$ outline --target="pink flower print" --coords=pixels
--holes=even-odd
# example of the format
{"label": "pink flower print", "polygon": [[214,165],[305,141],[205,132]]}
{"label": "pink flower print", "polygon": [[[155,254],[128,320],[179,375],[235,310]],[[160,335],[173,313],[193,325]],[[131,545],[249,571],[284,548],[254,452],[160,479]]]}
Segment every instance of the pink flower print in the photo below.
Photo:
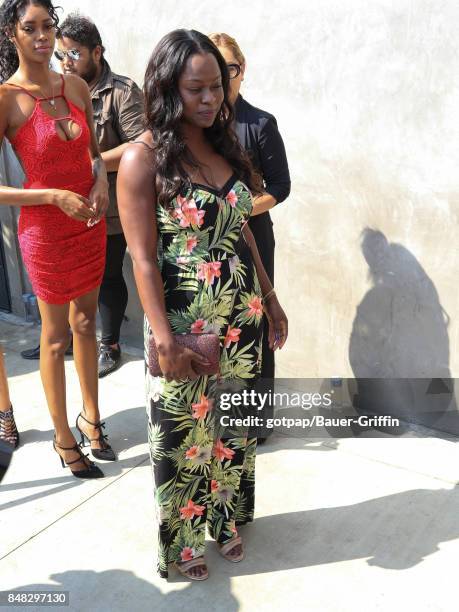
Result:
{"label": "pink flower print", "polygon": [[179,264],[188,264],[190,260],[190,258],[186,256],[180,256],[176,258],[176,263]]}
{"label": "pink flower print", "polygon": [[207,284],[212,285],[215,278],[221,277],[221,262],[216,261],[218,262],[200,263],[198,266],[198,280],[205,280]]}
{"label": "pink flower print", "polygon": [[201,395],[200,402],[192,404],[192,414],[193,418],[198,419],[204,419],[211,408],[212,400],[208,400],[205,395]]}
{"label": "pink flower print", "polygon": [[198,241],[196,236],[191,236],[187,238],[186,245],[186,249],[188,253],[191,253],[196,246]]}
{"label": "pink flower print", "polygon": [[198,319],[193,323],[191,325],[191,333],[195,334],[199,334],[203,333],[204,329],[204,328],[207,324],[207,321],[202,319]]}
{"label": "pink flower print", "polygon": [[261,300],[259,296],[254,296],[248,303],[249,312],[247,313],[250,315],[256,315],[257,317],[261,317],[263,313],[263,309]]}
{"label": "pink flower print", "polygon": [[215,493],[219,489],[219,485],[217,481],[213,479],[212,481],[211,479],[211,492]]}
{"label": "pink flower print", "polygon": [[201,210],[198,210],[195,200],[193,198],[189,200],[181,196],[177,196],[176,200],[178,205],[173,213],[176,218],[180,220],[180,226],[184,228],[194,225],[200,227],[202,224],[205,211]]}
{"label": "pink flower print", "polygon": [[187,506],[180,508],[180,517],[182,520],[187,519],[192,519],[196,516],[202,516],[206,506],[195,505],[191,499],[188,502]]}
{"label": "pink flower print", "polygon": [[237,343],[239,340],[240,332],[241,334],[241,329],[237,328],[232,328],[229,324],[228,327],[225,338],[224,343],[224,347],[227,348],[230,346],[231,342]]}
{"label": "pink flower print", "polygon": [[194,552],[192,548],[190,547],[184,547],[180,554],[181,554],[181,560],[184,561],[188,561],[194,558]]}
{"label": "pink flower print", "polygon": [[236,194],[236,193],[233,189],[227,194],[226,199],[226,200],[230,205],[230,206],[234,208],[236,205],[238,201],[238,197]]}
{"label": "pink flower print", "polygon": [[199,447],[197,446],[192,446],[185,452],[185,456],[189,459],[193,459],[197,454],[199,450]]}
{"label": "pink flower print", "polygon": [[216,458],[220,461],[222,461],[226,458],[231,460],[235,453],[235,451],[229,448],[225,447],[221,439],[218,439],[215,444],[213,448],[213,453]]}

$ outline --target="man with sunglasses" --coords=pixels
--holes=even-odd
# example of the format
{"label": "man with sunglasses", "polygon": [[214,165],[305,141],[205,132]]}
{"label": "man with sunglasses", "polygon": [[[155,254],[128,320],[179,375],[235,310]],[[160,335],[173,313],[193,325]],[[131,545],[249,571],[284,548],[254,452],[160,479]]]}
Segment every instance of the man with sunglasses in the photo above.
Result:
{"label": "man with sunglasses", "polygon": [[[134,81],[126,77],[113,73],[104,56],[105,49],[96,25],[88,18],[75,13],[68,16],[61,25],[58,34],[58,48],[55,52],[55,56],[59,61],[64,74],[76,74],[87,82],[91,93],[96,134],[100,150],[108,172],[110,202],[106,217],[107,233],[106,265],[99,296],[99,308],[102,326],[102,335],[99,353],[99,378],[115,370],[120,365],[121,357],[119,342],[120,330],[128,300],[128,293],[122,270],[126,244],[119,218],[116,195],[116,177],[121,156],[125,148],[143,132],[143,99],[141,91]],[[22,357],[31,359],[39,358],[39,348],[22,352]]]}

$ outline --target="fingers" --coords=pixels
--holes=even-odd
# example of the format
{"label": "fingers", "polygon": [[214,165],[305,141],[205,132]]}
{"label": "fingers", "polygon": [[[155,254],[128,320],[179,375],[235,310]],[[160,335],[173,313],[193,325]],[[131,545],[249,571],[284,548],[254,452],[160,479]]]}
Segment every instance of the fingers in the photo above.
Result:
{"label": "fingers", "polygon": [[86,224],[87,224],[87,227],[90,228],[94,226],[99,223],[101,219],[99,218],[95,218],[93,219],[89,219]]}
{"label": "fingers", "polygon": [[181,383],[196,380],[200,375],[193,367],[192,362],[196,356],[196,363],[199,359],[199,363],[203,365],[210,365],[208,361],[200,355],[190,350],[185,349],[184,353],[182,353],[181,358],[175,362],[174,367],[164,372],[163,375],[167,382],[175,381]]}
{"label": "fingers", "polygon": [[91,207],[89,200],[81,196],[82,197],[78,197],[79,202],[78,203],[78,207],[76,213],[82,220],[86,221],[90,219],[94,219],[95,213]]}
{"label": "fingers", "polygon": [[83,212],[71,212],[73,213],[68,213],[69,216],[77,220],[86,223],[90,223],[88,222],[93,219],[90,216],[89,220],[87,215],[82,213]]}
{"label": "fingers", "polygon": [[102,218],[105,214],[108,208],[109,204],[109,200],[108,196],[105,192],[101,192],[96,189],[93,193],[92,191],[89,196],[90,200],[89,204],[93,211],[94,211],[97,218]]}
{"label": "fingers", "polygon": [[274,326],[271,320],[269,320],[269,324],[268,343],[269,347],[271,350],[275,350],[274,346],[275,338],[275,331]]}
{"label": "fingers", "polygon": [[190,357],[192,361],[193,362],[202,366],[203,367],[207,367],[211,365],[209,361],[203,356],[189,349]]}
{"label": "fingers", "polygon": [[199,378],[199,374],[194,370],[191,364],[190,363],[189,373],[188,371],[187,378],[192,381],[193,381]]}
{"label": "fingers", "polygon": [[282,349],[287,339],[288,335],[288,322],[286,319],[281,321],[281,332],[279,345],[279,349]]}
{"label": "fingers", "polygon": [[82,203],[90,209],[92,209],[92,205],[91,201],[87,198],[79,194],[75,194]]}
{"label": "fingers", "polygon": [[108,204],[106,201],[96,200],[93,205],[93,209],[95,212],[96,216],[101,218],[105,213],[108,207],[107,204]]}
{"label": "fingers", "polygon": [[276,323],[274,334],[274,346],[273,350],[275,351],[277,348],[281,349],[284,345],[287,339],[288,335],[288,324],[286,319],[283,319]]}

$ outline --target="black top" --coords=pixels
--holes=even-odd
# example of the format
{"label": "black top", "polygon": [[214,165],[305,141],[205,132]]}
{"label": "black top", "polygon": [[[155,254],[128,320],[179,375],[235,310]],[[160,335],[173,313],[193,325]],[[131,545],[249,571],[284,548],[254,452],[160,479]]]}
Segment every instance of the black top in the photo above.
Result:
{"label": "black top", "polygon": [[[256,170],[260,173],[264,181],[265,191],[274,197],[279,204],[289,196],[291,184],[287,159],[283,141],[277,127],[277,121],[273,115],[250,104],[239,95],[235,105],[235,130],[242,147],[248,152]],[[264,265],[268,254],[273,258],[274,246],[274,238],[272,228],[272,222],[268,211],[259,215],[251,217],[249,225],[253,232]]]}
{"label": "black top", "polygon": [[263,177],[265,184],[265,190],[276,199],[277,203],[284,201],[289,196],[291,184],[285,147],[277,126],[277,121],[273,115],[250,104],[239,95],[235,105],[235,131],[242,146],[250,155],[252,162],[257,170]]}

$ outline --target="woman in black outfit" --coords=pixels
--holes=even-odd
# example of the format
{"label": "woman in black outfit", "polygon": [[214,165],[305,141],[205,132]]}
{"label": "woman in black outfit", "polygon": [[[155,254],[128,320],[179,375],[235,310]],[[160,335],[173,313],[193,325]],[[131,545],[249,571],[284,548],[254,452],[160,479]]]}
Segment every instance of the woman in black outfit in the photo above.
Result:
{"label": "woman in black outfit", "polygon": [[[213,33],[208,36],[218,48],[228,65],[230,77],[230,102],[234,105],[235,115],[235,123],[234,128],[241,144],[249,154],[255,168],[263,178],[265,194],[255,198],[253,211],[249,222],[262,262],[271,282],[274,287],[274,255],[275,243],[272,220],[268,211],[289,196],[291,184],[289,170],[284,144],[278,129],[275,117],[271,114],[250,104],[240,95],[239,90],[245,74],[246,62],[241,50],[235,39],[224,33]],[[264,333],[262,353],[262,365],[261,378],[271,380],[275,378],[274,352],[268,346],[268,321],[264,316]],[[265,439],[258,437],[258,444]]]}

